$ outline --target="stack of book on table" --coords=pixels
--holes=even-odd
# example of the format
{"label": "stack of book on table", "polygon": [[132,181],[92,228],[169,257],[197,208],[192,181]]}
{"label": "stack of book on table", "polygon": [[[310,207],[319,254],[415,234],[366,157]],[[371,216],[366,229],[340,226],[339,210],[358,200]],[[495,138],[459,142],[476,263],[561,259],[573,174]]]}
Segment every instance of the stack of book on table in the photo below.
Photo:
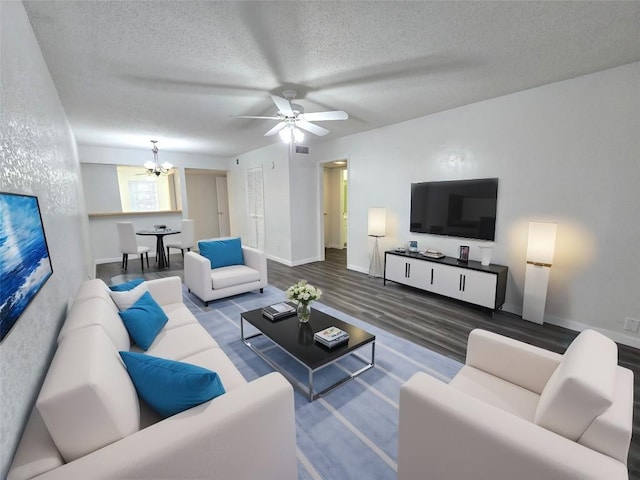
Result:
{"label": "stack of book on table", "polygon": [[329,348],[348,342],[349,338],[349,334],[347,332],[340,329],[333,326],[318,332],[314,333],[314,340],[323,345]]}
{"label": "stack of book on table", "polygon": [[296,313],[296,309],[288,303],[283,302],[267,306],[262,308],[262,314],[269,319],[273,321],[286,317],[290,316]]}

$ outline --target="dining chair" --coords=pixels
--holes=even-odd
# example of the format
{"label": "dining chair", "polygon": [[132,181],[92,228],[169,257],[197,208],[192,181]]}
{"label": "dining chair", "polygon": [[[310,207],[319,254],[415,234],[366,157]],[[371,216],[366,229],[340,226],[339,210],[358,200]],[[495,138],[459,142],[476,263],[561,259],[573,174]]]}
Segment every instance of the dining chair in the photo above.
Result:
{"label": "dining chair", "polygon": [[150,248],[146,246],[140,246],[137,244],[137,240],[133,225],[131,222],[116,222],[119,238],[120,251],[123,255],[122,262],[122,267],[126,272],[128,265],[128,255],[131,254],[139,255],[141,263],[142,271],[144,271],[143,253],[146,256],[147,266],[149,268],[148,252]]}
{"label": "dining chair", "polygon": [[184,250],[190,251],[191,248],[195,246],[194,220],[190,219],[183,219],[181,223],[181,235],[180,240],[165,243],[165,246],[167,254],[167,262],[170,266],[170,248],[180,249],[183,259],[184,257]]}

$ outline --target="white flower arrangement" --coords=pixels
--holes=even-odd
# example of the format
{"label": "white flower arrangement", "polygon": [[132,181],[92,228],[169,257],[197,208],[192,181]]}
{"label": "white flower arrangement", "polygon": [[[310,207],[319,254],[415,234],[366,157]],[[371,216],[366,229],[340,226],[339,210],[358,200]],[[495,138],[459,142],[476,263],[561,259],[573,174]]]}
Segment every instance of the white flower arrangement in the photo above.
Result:
{"label": "white flower arrangement", "polygon": [[319,299],[323,292],[318,288],[308,284],[306,280],[301,280],[287,289],[285,293],[287,298],[298,303],[304,303],[308,304],[312,301]]}

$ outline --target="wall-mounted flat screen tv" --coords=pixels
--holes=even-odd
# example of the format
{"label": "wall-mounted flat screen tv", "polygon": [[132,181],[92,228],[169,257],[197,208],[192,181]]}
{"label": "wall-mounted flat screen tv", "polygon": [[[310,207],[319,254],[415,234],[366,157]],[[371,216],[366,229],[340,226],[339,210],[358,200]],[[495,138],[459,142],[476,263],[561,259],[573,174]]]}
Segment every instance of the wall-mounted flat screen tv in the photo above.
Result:
{"label": "wall-mounted flat screen tv", "polygon": [[412,183],[411,190],[410,232],[423,233],[493,241],[495,237],[495,231],[497,204],[498,178]]}

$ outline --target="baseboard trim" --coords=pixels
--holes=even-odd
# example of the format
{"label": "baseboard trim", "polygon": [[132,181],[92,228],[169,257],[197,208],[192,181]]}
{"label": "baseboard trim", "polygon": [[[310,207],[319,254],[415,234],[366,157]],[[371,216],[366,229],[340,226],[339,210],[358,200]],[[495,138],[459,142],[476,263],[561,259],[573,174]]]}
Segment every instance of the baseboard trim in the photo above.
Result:
{"label": "baseboard trim", "polygon": [[[122,261],[122,256],[113,258],[96,259],[95,261],[95,265],[102,264],[120,262]],[[130,261],[135,258],[139,260],[140,259],[136,256],[130,253],[129,260]],[[149,252],[148,256],[154,258],[156,257],[155,252]]]}
{"label": "baseboard trim", "polygon": [[292,262],[288,260],[269,254],[267,254],[267,258],[271,260],[285,265],[291,267],[293,266]]}
{"label": "baseboard trim", "polygon": [[347,267],[348,270],[352,270],[361,273],[368,274],[368,269],[363,268],[356,265],[348,264]]}
{"label": "baseboard trim", "polygon": [[310,257],[310,258],[299,260],[292,262],[292,266],[296,266],[303,265],[309,263],[316,262],[322,260],[318,257]]}
{"label": "baseboard trim", "polygon": [[[640,339],[623,333],[591,325],[590,325],[560,317],[546,314],[544,318],[544,323],[547,323],[565,328],[573,331],[580,332],[587,329],[591,329],[599,332],[618,343],[635,348],[640,348]],[[522,308],[512,304],[504,304],[503,310],[518,316],[522,317]]]}

